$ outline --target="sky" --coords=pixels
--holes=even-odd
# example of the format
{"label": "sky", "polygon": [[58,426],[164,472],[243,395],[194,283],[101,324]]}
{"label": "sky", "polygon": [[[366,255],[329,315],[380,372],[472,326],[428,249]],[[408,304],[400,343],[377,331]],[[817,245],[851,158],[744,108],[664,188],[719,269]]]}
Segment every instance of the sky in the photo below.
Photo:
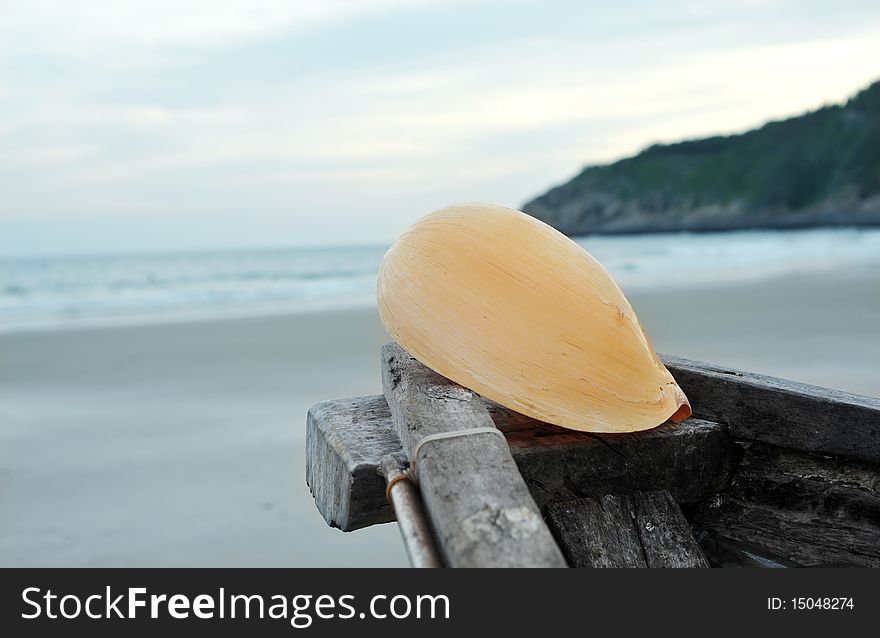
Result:
{"label": "sky", "polygon": [[621,2],[562,1],[292,0],[0,1],[0,256],[107,253],[389,242],[422,214],[457,201],[488,201],[515,207],[577,173],[585,164],[613,161],[654,143],[741,130],[843,99],[880,77],[880,2],[788,0]]}

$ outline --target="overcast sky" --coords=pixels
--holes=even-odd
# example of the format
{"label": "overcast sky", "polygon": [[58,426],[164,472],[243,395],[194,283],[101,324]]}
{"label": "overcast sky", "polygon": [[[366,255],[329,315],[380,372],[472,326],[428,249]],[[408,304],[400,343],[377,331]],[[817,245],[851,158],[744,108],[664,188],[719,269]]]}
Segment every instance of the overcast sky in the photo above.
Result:
{"label": "overcast sky", "polygon": [[0,255],[387,242],[423,213],[459,200],[485,200],[516,207],[590,163],[614,160],[656,142],[742,129],[847,97],[880,76],[880,2],[787,0],[622,2],[485,2],[365,0],[334,2],[277,0],[21,1],[0,1]]}

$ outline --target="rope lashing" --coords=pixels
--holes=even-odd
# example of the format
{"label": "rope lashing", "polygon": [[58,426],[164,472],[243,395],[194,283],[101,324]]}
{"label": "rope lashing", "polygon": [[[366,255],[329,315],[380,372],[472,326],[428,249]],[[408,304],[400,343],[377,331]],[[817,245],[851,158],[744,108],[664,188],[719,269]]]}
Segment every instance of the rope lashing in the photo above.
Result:
{"label": "rope lashing", "polygon": [[479,434],[493,434],[499,436],[506,443],[506,439],[503,433],[495,427],[480,427],[476,428],[430,434],[420,439],[414,447],[409,467],[404,472],[405,476],[417,484],[418,480],[416,470],[419,453],[426,444],[434,441],[450,439]]}

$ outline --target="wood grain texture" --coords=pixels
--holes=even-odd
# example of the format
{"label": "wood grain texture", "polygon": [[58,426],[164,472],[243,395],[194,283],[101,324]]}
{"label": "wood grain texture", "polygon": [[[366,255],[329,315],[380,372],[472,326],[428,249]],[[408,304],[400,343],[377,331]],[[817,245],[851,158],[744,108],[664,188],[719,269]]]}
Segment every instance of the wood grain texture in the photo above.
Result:
{"label": "wood grain texture", "polygon": [[551,504],[546,508],[547,521],[558,540],[571,567],[643,567],[658,568],[709,567],[691,531],[690,525],[669,493],[662,491],[636,492],[631,495],[609,495]]}
{"label": "wood grain texture", "polygon": [[690,525],[678,505],[669,493],[664,490],[651,492],[636,492],[631,495],[635,517],[634,521],[645,556],[648,568],[705,568],[709,566],[700,548],[693,535]]}
{"label": "wood grain texture", "polygon": [[[490,401],[485,401],[494,422],[506,434],[514,457],[538,504],[617,491],[667,489],[679,503],[697,502],[706,492],[724,490],[736,461],[728,435],[718,423],[729,424],[730,435],[824,454],[844,456],[879,463],[878,400],[669,356],[662,357],[693,401],[696,419],[692,418],[679,425],[667,424],[644,433],[619,435],[595,435],[558,428],[515,412]],[[382,397],[329,401],[314,407],[310,415],[308,439],[312,441],[306,471],[320,511],[330,523],[347,530],[393,519],[378,492],[380,483],[372,474],[383,454],[401,450]],[[321,440],[329,435],[332,443]]]}
{"label": "wood grain texture", "polygon": [[[568,430],[534,420],[459,388],[439,375],[427,376],[430,401],[466,398],[471,418],[482,404],[493,422],[505,434],[512,458],[538,506],[543,507],[575,499],[591,503],[597,527],[603,525],[596,506],[608,517],[605,528],[623,516],[620,495],[665,489],[679,503],[698,503],[692,518],[703,550],[715,566],[880,565],[880,481],[876,431],[879,400],[666,356],[662,358],[693,401],[696,418],[644,432],[615,435],[596,435]],[[375,470],[384,455],[404,452],[384,396],[325,401],[311,408],[307,422],[307,479],[320,511],[330,525],[349,530],[395,519],[384,497],[384,482]],[[614,532],[622,553],[633,547],[636,528]],[[453,462],[438,468],[453,477],[461,469]],[[402,379],[390,375],[392,385]],[[473,423],[487,423],[481,415]],[[632,500],[630,514],[638,512]],[[746,457],[737,467],[743,449]]]}
{"label": "wood grain texture", "polygon": [[[737,452],[724,426],[692,418],[680,424],[667,424],[651,431],[621,435],[595,435],[567,430],[537,421],[486,400],[485,404],[494,423],[506,436],[512,457],[539,507],[547,503],[615,492],[667,489],[678,502],[695,503],[708,494],[726,489],[736,463]],[[403,453],[384,397],[374,396],[325,402],[314,407],[309,416],[307,475],[318,509],[329,523],[345,531],[394,520],[393,513],[384,505],[384,483],[376,479],[376,470],[384,454]]]}
{"label": "wood grain texture", "polygon": [[387,453],[402,453],[399,439],[391,424],[391,416],[384,397],[375,396],[328,401],[316,404],[308,411],[306,433],[306,479],[318,508],[328,525],[350,531],[375,524],[394,520],[394,513],[385,498],[385,480],[378,473],[379,462]]}
{"label": "wood grain texture", "polygon": [[474,393],[453,383],[424,366],[396,344],[387,344],[382,349],[383,390],[398,435],[411,464],[415,461],[421,495],[443,562],[450,567],[565,567],[565,561],[516,467],[505,440],[501,437],[486,433],[433,441],[421,449],[418,459],[412,459],[413,451],[423,438],[432,434],[494,426],[482,400]]}
{"label": "wood grain texture", "polygon": [[716,366],[663,354],[662,359],[690,400],[695,416],[729,425],[733,437],[765,442],[810,452],[880,463],[880,399],[862,396],[777,378]]}
{"label": "wood grain texture", "polygon": [[713,563],[719,565],[734,564],[745,555],[748,559],[785,565],[818,566],[829,565],[880,566],[880,468],[875,465],[813,455],[760,443],[748,444],[741,464],[729,491],[706,499],[695,511],[693,521],[699,532],[701,543]]}
{"label": "wood grain texture", "polygon": [[[694,418],[678,424],[667,423],[650,431],[611,435],[599,435],[573,432],[535,421],[528,424],[500,409],[492,409],[493,417],[507,436],[516,463],[539,505],[582,497],[639,491],[666,490],[680,503],[695,503],[707,494],[727,489],[739,454],[729,437],[725,426]],[[516,425],[508,430],[508,415]]]}

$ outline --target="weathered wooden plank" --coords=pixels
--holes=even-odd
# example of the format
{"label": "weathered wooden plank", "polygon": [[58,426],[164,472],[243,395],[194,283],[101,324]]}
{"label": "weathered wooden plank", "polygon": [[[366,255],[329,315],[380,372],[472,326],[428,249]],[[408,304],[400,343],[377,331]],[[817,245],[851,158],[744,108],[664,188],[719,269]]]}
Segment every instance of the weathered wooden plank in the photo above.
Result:
{"label": "weathered wooden plank", "polygon": [[707,563],[686,519],[669,493],[662,491],[636,492],[631,495],[606,495],[596,498],[586,498],[560,503],[552,503],[546,507],[547,522],[557,538],[571,567],[708,567]]}
{"label": "weathered wooden plank", "polygon": [[649,431],[626,434],[606,434],[600,435],[576,432],[532,420],[497,406],[491,410],[499,428],[505,431],[515,460],[535,499],[542,508],[547,503],[612,493],[627,493],[637,491],[666,490],[680,503],[695,503],[708,493],[726,490],[738,459],[738,451],[729,437],[725,426],[693,418],[679,424],[668,423]]}
{"label": "weathered wooden plank", "polygon": [[730,425],[733,437],[760,441],[815,453],[853,458],[880,464],[880,398],[872,398],[748,372],[720,367],[663,354],[662,359],[690,400],[695,416]]}
{"label": "weathered wooden plank", "polygon": [[653,492],[636,492],[631,495],[635,517],[634,521],[645,556],[647,566],[651,568],[703,568],[709,566],[693,535],[690,525],[677,504],[666,490]]}
{"label": "weathered wooden plank", "polygon": [[545,509],[547,522],[562,548],[570,567],[647,567],[637,531],[633,522],[632,502],[627,496],[605,495],[597,498],[587,498],[548,505]]}
{"label": "weathered wooden plank", "polygon": [[385,481],[378,473],[379,461],[387,454],[402,453],[399,439],[391,424],[391,416],[384,397],[375,396],[328,401],[316,404],[308,411],[306,435],[306,479],[320,512],[330,526],[349,531],[375,524],[394,520],[394,513],[385,497]]}
{"label": "weathered wooden plank", "polygon": [[787,565],[817,566],[828,565],[880,566],[880,468],[870,464],[818,456],[760,443],[748,444],[741,464],[729,492],[706,499],[695,511],[692,521],[705,538],[702,544],[714,564],[734,562],[736,550],[740,549],[750,556]]}
{"label": "weathered wooden plank", "polygon": [[382,347],[383,389],[398,435],[411,464],[415,464],[421,494],[437,545],[445,564],[451,567],[565,567],[565,562],[514,462],[504,438],[490,433],[430,441],[414,459],[415,447],[428,435],[495,426],[480,397],[422,365],[398,345],[391,343]]}
{"label": "weathered wooden plank", "polygon": [[[692,418],[680,424],[666,424],[653,430],[629,435],[594,435],[567,430],[531,419],[486,400],[486,405],[494,423],[506,436],[514,460],[539,507],[547,503],[615,492],[667,489],[679,503],[695,503],[707,494],[727,489],[738,454],[724,426]],[[384,484],[374,476],[382,455],[402,452],[384,397],[375,396],[326,402],[317,405],[310,413],[307,438],[309,442],[308,475],[318,509],[331,524],[345,531],[393,520],[393,513],[384,504]],[[332,446],[322,442],[329,439]]]}
{"label": "weathered wooden plank", "polygon": [[697,528],[695,536],[705,556],[711,567],[720,568],[779,568],[798,567],[798,565],[784,558],[773,555],[764,547],[758,547],[745,542],[733,540],[711,531]]}

